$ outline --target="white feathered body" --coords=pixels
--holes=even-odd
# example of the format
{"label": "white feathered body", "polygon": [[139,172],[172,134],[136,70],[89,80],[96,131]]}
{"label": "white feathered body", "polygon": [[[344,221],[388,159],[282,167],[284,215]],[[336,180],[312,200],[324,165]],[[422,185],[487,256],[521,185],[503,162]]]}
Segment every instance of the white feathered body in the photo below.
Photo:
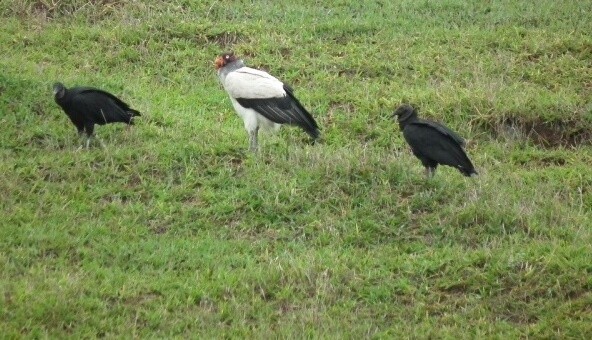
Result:
{"label": "white feathered body", "polygon": [[225,76],[220,72],[220,80],[224,88],[228,93],[234,108],[237,113],[243,120],[245,129],[250,132],[255,130],[259,127],[267,130],[278,131],[282,124],[275,123],[266,118],[252,109],[241,106],[235,98],[261,98],[259,99],[287,96],[282,86],[284,85],[281,81],[265,72],[244,66],[229,73]]}
{"label": "white feathered body", "polygon": [[284,124],[299,126],[314,139],[319,138],[319,130],[317,124],[312,116],[295,97],[292,89],[276,78],[265,72],[245,66],[242,60],[237,60],[230,53],[217,58],[216,63],[219,79],[230,98],[235,111],[243,120],[245,128],[249,134],[250,146],[252,150],[257,150],[257,134],[260,128],[269,129],[276,131]]}

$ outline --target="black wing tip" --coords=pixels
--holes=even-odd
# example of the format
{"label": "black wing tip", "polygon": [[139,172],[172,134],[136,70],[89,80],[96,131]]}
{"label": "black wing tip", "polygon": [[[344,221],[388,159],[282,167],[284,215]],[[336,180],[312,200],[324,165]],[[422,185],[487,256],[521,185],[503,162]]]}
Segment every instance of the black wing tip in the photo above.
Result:
{"label": "black wing tip", "polygon": [[317,123],[309,112],[302,108],[303,112],[305,113],[305,117],[307,117],[306,123],[302,124],[297,124],[310,135],[310,137],[316,140],[320,138],[320,131]]}
{"label": "black wing tip", "polygon": [[139,111],[132,109],[128,109],[128,111],[126,112],[130,113],[132,117],[139,116],[141,116],[141,113]]}
{"label": "black wing tip", "polygon": [[315,142],[317,140],[320,138],[320,130],[317,128],[313,130],[307,130],[307,132]]}
{"label": "black wing tip", "polygon": [[307,133],[311,139],[310,140],[310,145],[316,145],[320,143],[321,141],[321,135],[319,130],[317,129],[313,131],[306,130]]}
{"label": "black wing tip", "polygon": [[468,170],[464,169],[459,169],[464,176],[467,177],[478,177],[478,175],[477,171],[473,168],[472,168]]}

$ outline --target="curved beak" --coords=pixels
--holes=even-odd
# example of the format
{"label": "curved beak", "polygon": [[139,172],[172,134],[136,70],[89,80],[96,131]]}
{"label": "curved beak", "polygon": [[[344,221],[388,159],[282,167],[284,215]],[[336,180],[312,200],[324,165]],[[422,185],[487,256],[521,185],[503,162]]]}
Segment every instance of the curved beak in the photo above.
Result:
{"label": "curved beak", "polygon": [[219,56],[215,59],[214,64],[215,68],[218,70],[224,66],[224,59],[220,56]]}

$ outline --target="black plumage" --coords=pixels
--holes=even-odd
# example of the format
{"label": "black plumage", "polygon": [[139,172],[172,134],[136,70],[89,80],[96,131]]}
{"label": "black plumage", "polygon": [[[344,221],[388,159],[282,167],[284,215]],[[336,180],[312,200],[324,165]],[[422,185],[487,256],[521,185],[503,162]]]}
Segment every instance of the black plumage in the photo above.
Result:
{"label": "black plumage", "polygon": [[423,164],[429,177],[433,176],[439,164],[450,166],[456,168],[465,176],[474,176],[478,174],[464,150],[465,142],[459,135],[443,125],[438,123],[418,118],[417,110],[409,105],[405,104],[396,109],[393,115],[397,117],[400,128],[403,132],[404,137],[411,148],[413,153]]}
{"label": "black plumage", "polygon": [[282,124],[295,125],[300,127],[308,133],[313,139],[317,139],[320,134],[318,125],[312,116],[303,106],[294,95],[292,88],[284,84],[283,88],[287,95],[283,97],[261,98],[236,98],[237,102],[243,107],[252,109],[266,118],[275,123]]}
{"label": "black plumage", "polygon": [[63,110],[78,130],[79,135],[86,134],[86,147],[88,147],[92,138],[94,137],[94,128],[95,124],[102,125],[109,123],[121,122],[130,125],[134,125],[133,118],[140,115],[140,112],[131,108],[124,102],[112,94],[99,89],[88,87],[76,87],[68,89],[61,83],[55,83],[53,87],[54,97],[56,102]]}

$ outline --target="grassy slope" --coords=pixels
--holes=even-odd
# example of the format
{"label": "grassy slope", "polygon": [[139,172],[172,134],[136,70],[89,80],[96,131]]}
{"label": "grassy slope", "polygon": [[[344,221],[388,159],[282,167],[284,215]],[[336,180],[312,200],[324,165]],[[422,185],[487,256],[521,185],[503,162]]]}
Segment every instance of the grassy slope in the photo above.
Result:
{"label": "grassy slope", "polygon": [[[540,121],[580,133],[591,128],[592,2],[522,1],[491,1],[478,6],[461,0],[381,2],[362,6],[353,1],[313,1],[233,2],[170,1],[167,5],[148,5],[139,1],[91,3],[70,0],[51,9],[43,1],[0,1],[2,28],[0,35],[0,214],[0,334],[51,336],[168,336],[172,335],[233,336],[411,335],[583,336],[592,333],[591,144],[545,149],[500,124],[508,120]],[[254,66],[264,68],[291,84],[317,118],[324,134],[323,144],[309,147],[301,130],[285,129],[277,136],[263,135],[262,153],[257,157],[246,154],[247,138],[214,74],[212,58],[224,49],[233,49]],[[415,102],[426,116],[443,121],[471,140],[469,151],[482,176],[469,181],[450,168],[442,168],[433,181],[424,182],[420,163],[409,154],[389,114],[400,101]],[[131,132],[118,125],[97,128],[109,149],[76,152],[75,130],[51,99],[50,86],[57,79],[68,85],[92,85],[114,91],[145,114]]]}

